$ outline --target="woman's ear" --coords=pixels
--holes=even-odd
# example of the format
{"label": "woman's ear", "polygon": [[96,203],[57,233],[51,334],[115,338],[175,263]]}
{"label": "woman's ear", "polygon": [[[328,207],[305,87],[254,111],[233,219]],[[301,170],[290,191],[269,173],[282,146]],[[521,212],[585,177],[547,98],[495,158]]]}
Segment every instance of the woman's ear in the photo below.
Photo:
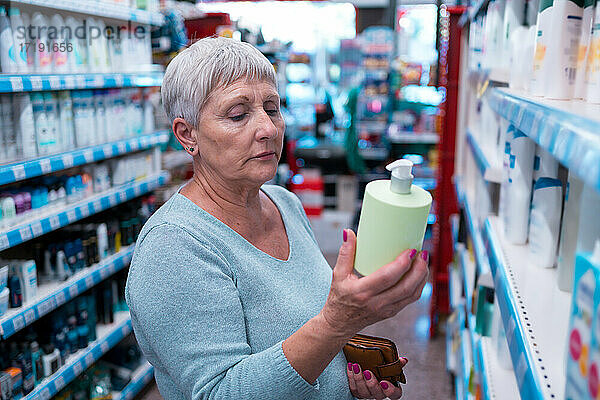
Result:
{"label": "woman's ear", "polygon": [[193,156],[198,153],[196,133],[194,128],[186,121],[182,118],[175,118],[173,122],[172,128],[175,135],[177,139],[184,148],[184,150]]}

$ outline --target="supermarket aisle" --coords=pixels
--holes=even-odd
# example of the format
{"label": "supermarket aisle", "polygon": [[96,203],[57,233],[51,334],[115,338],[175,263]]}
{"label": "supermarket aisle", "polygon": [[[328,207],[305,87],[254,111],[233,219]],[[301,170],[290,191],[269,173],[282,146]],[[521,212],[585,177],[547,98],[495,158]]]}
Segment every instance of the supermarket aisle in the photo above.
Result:
{"label": "supermarket aisle", "polygon": [[[405,369],[408,384],[404,386],[404,399],[416,400],[421,399],[431,399],[442,400],[452,398],[453,392],[449,375],[445,368],[445,351],[444,336],[440,334],[436,339],[429,339],[429,304],[431,293],[431,285],[427,284],[419,301],[409,306],[395,317],[385,321],[375,324],[362,332],[366,334],[387,337],[395,342],[401,355],[409,358],[409,363]],[[161,397],[155,385],[152,385],[138,400],[160,400]],[[326,255],[327,259],[331,264],[335,262],[336,255]]]}

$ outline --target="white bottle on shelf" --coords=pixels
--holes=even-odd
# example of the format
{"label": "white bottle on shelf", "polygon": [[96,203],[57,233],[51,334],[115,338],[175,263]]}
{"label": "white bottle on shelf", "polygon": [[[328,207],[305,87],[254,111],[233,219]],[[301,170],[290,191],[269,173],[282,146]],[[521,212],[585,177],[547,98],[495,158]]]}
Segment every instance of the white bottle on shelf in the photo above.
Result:
{"label": "white bottle on shelf", "polygon": [[[35,42],[31,44],[34,45],[35,72],[42,74],[46,74],[51,73],[53,68],[52,61],[51,45],[48,36],[47,30],[40,29],[34,34],[36,35]],[[39,12],[35,12],[32,16],[31,25],[34,27],[46,27],[50,25],[45,15]]]}
{"label": "white bottle on shelf", "polygon": [[536,182],[534,188],[529,229],[529,246],[530,262],[533,264],[543,268],[551,268],[555,265],[559,235],[562,205],[562,182],[558,179],[546,177],[540,177]]}
{"label": "white bottle on shelf", "polygon": [[535,156],[534,156],[533,179],[534,185],[537,180],[541,177],[558,178],[558,162],[555,157],[540,146],[536,146]]}
{"label": "white bottle on shelf", "polygon": [[67,32],[61,28],[65,26],[65,22],[61,15],[57,14],[54,14],[51,19],[51,25],[58,28],[58,37],[54,39],[50,39],[49,41],[52,48],[52,68],[54,73],[65,73],[69,71],[70,65],[69,57],[70,53],[67,48],[67,38],[66,36]]}
{"label": "white bottle on shelf", "polygon": [[98,39],[95,39],[98,41],[97,45],[99,60],[99,64],[98,64],[100,72],[108,72],[110,71],[108,43],[106,36],[105,37],[106,26],[102,19],[97,19],[96,22],[97,26],[102,33]]}
{"label": "white bottle on shelf", "polygon": [[585,0],[581,25],[577,61],[577,70],[575,83],[574,96],[575,99],[581,99],[585,98],[585,89],[588,52],[592,34],[592,25],[596,0]]}
{"label": "white bottle on shelf", "polygon": [[143,132],[147,134],[155,131],[154,109],[150,97],[151,93],[150,89],[147,88],[143,90],[144,101],[143,104],[144,126]]}
{"label": "white bottle on shelf", "polygon": [[525,0],[506,0],[506,4],[503,19],[502,38],[503,36],[502,42],[503,46],[501,56],[501,61],[500,66],[505,69],[509,68],[511,66],[506,62],[510,60],[511,48],[511,41],[512,33],[517,29],[522,28],[525,16]]}
{"label": "white bottle on shelf", "polygon": [[3,144],[5,161],[12,161],[17,159],[18,148],[16,131],[14,125],[11,94],[0,94],[0,118],[1,129],[4,137]]}
{"label": "white bottle on shelf", "polygon": [[581,197],[581,206],[579,222],[579,227],[577,237],[577,253],[584,252],[592,252],[596,241],[600,238],[600,225],[598,222],[598,217],[600,214],[600,194],[597,189],[586,184],[584,186]]}
{"label": "white bottle on shelf", "polygon": [[595,7],[593,25],[592,35],[590,43],[590,51],[588,59],[588,68],[586,76],[587,85],[586,90],[586,101],[593,103],[600,103],[600,25],[600,7],[597,3]]}
{"label": "white bottle on shelf", "polygon": [[58,94],[59,118],[60,134],[62,146],[65,151],[75,150],[76,146],[73,119],[73,105],[69,91],[60,91]]}
{"label": "white bottle on shelf", "polygon": [[57,112],[57,102],[55,96],[52,92],[44,92],[43,94],[47,123],[49,134],[49,150],[50,154],[54,154],[60,152],[64,150],[61,146],[61,142],[59,136],[59,125],[58,127],[59,120]]}
{"label": "white bottle on shelf", "polygon": [[574,93],[577,63],[579,48],[579,40],[581,33],[584,0],[554,0],[552,15],[552,27],[549,31],[549,43],[552,43],[547,48],[545,67],[547,83],[545,93],[546,98],[564,100],[573,98]]}
{"label": "white bottle on shelf", "polygon": [[22,22],[24,28],[24,39],[26,43],[30,43],[30,46],[25,45],[26,54],[27,60],[27,66],[26,73],[34,73],[36,68],[35,63],[35,55],[36,57],[35,48],[35,44],[33,40],[29,35],[28,29],[26,29],[31,23],[31,18],[29,14],[25,12],[21,12],[21,16]]}
{"label": "white bottle on shelf", "polygon": [[15,93],[13,96],[13,107],[14,125],[17,132],[18,146],[24,159],[31,159],[37,157],[37,147],[33,114],[32,104],[28,93]]}
{"label": "white bottle on shelf", "polygon": [[34,120],[35,126],[37,147],[39,156],[43,156],[51,154],[53,146],[51,134],[49,131],[43,95],[39,92],[31,93],[31,98]]}
{"label": "white bottle on shelf", "polygon": [[548,51],[550,44],[550,32],[552,29],[553,16],[554,9],[553,4],[553,0],[541,0],[536,26],[537,33],[535,45],[533,67],[530,89],[531,94],[535,96],[543,96],[546,90],[546,86]]}
{"label": "white bottle on shelf", "polygon": [[95,116],[95,130],[97,135],[97,139],[98,143],[104,143],[108,142],[106,122],[106,112],[104,95],[102,90],[94,90],[94,94]]}
{"label": "white bottle on shelf", "polygon": [[28,73],[27,54],[27,43],[29,42],[27,39],[26,29],[19,9],[12,7],[9,11],[10,22],[12,29],[15,52],[15,58],[17,70],[18,73]]}
{"label": "white bottle on shelf", "polygon": [[511,148],[508,193],[508,202],[509,206],[505,209],[506,217],[505,234],[508,242],[514,244],[525,244],[527,240],[529,221],[529,213],[531,201],[531,197],[533,170],[533,165],[535,146],[533,141],[520,131],[515,131],[511,143]]}
{"label": "white bottle on shelf", "polygon": [[18,72],[16,60],[15,55],[16,57],[13,35],[10,22],[7,16],[6,9],[4,6],[0,6],[0,65],[2,69],[2,73],[16,73]]}
{"label": "white bottle on shelf", "polygon": [[569,171],[567,186],[565,192],[565,197],[559,245],[559,252],[557,260],[557,283],[560,290],[571,292],[573,288],[573,284],[575,263],[575,255],[577,243],[581,204],[581,197],[584,185],[582,181]]}
{"label": "white bottle on shelf", "polygon": [[85,71],[85,65],[87,53],[87,48],[81,48],[81,41],[76,35],[76,31],[79,26],[80,21],[69,15],[65,20],[65,25],[70,29],[70,35],[65,39],[67,43],[72,48],[71,53],[67,60],[68,64],[67,68],[70,73],[77,73]]}

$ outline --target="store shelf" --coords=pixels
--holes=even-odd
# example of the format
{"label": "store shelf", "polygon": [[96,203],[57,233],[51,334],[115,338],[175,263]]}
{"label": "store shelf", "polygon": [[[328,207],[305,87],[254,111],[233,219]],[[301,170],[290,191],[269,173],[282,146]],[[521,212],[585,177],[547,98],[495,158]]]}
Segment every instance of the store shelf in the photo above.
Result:
{"label": "store shelf", "polygon": [[154,367],[147,362],[145,362],[134,371],[132,378],[129,384],[120,392],[114,392],[112,396],[112,400],[129,400],[133,398],[153,379],[154,375]]}
{"label": "store shelf", "polygon": [[544,269],[535,267],[529,261],[528,247],[510,244],[504,240],[500,222],[497,217],[489,217],[485,224],[484,235],[495,285],[495,291],[499,306],[517,382],[520,389],[521,398],[530,400],[541,399],[562,398],[565,385],[565,358],[568,324],[570,312],[571,294],[558,290],[556,269]]}
{"label": "store shelf", "polygon": [[470,149],[476,164],[483,178],[488,182],[501,183],[503,175],[501,166],[496,162],[492,161],[491,157],[487,156],[479,145],[474,135],[468,130],[466,137],[466,141]]}
{"label": "store shelf", "polygon": [[18,162],[6,165],[0,165],[0,185],[4,185],[36,177],[47,174],[58,172],[73,167],[97,162],[114,157],[151,148],[168,142],[169,138],[167,131],[159,131],[154,133],[108,143],[75,150],[51,156]]}
{"label": "store shelf", "polygon": [[475,4],[469,7],[461,16],[458,23],[462,28],[467,22],[473,21],[476,16],[486,8],[490,0],[478,0]]}
{"label": "store shelf", "polygon": [[459,307],[460,307],[461,289],[462,286],[460,277],[458,272],[455,268],[451,267],[449,269],[450,275],[449,284],[449,288],[450,304],[453,311]]}
{"label": "store shelf", "polygon": [[491,81],[503,85],[507,85],[509,81],[510,75],[510,71],[506,69],[495,68],[491,69],[475,69],[468,72],[470,78],[478,83],[482,83],[486,81]]}
{"label": "store shelf", "polygon": [[165,170],[169,170],[178,167],[186,165],[192,165],[192,156],[184,150],[180,150],[178,151],[174,151],[166,152],[162,153],[162,165]]}
{"label": "store shelf", "polygon": [[600,123],[600,105],[587,103],[582,101],[567,101],[549,100],[517,93],[507,89],[494,89],[489,92],[489,103],[493,110],[506,119],[512,124],[553,155],[563,165],[578,176],[586,183],[600,192],[600,135],[598,135],[598,127]]}
{"label": "store shelf", "polygon": [[96,73],[74,74],[27,75],[16,75],[4,74],[0,75],[0,93],[7,93],[56,90],[87,89],[109,88],[132,87],[147,87],[160,86],[162,82],[163,72],[159,71],[155,72],[123,73]]}
{"label": "store shelf", "polygon": [[465,296],[466,306],[466,310],[470,316],[470,311],[472,307],[473,292],[475,284],[475,265],[470,259],[469,253],[462,244],[458,244],[458,257],[463,287]]}
{"label": "store shelf", "polygon": [[55,209],[42,217],[37,217],[21,223],[4,231],[0,231],[0,251],[4,250],[66,226],[77,221],[115,206],[152,191],[167,182],[170,177],[168,172],[164,171],[158,174],[139,181],[128,183],[101,193],[92,196],[80,201],[59,209]]}
{"label": "store shelf", "polygon": [[473,214],[468,197],[459,186],[458,191],[460,193],[458,196],[462,201],[463,206],[465,213],[465,217],[467,221],[467,229],[472,241],[475,258],[475,263],[479,276],[490,272],[490,265],[484,242],[483,242],[481,230],[478,222]]}
{"label": "store shelf", "polygon": [[0,319],[0,335],[4,340],[40,318],[81,294],[128,265],[133,254],[134,246],[128,246],[97,264],[80,271],[66,281],[43,284],[38,287],[38,296],[20,308],[9,309]]}
{"label": "store shelf", "polygon": [[519,399],[520,397],[514,373],[512,370],[507,370],[500,366],[492,341],[491,337],[482,337],[479,341],[477,347],[477,351],[479,363],[480,379],[483,397],[484,400],[509,399]]}
{"label": "store shelf", "polygon": [[97,340],[89,344],[87,348],[83,349],[68,357],[64,366],[60,368],[57,372],[42,381],[33,391],[23,398],[29,400],[44,400],[49,399],[55,395],[84,371],[95,363],[99,358],[116,345],[132,331],[131,319],[128,312],[120,312],[115,314],[115,323],[108,325],[98,325],[97,330]]}
{"label": "store shelf", "polygon": [[48,9],[59,11],[67,11],[87,15],[127,21],[137,22],[141,24],[160,25],[164,24],[164,18],[162,14],[157,12],[150,12],[145,10],[141,10],[116,4],[112,4],[105,2],[100,2],[89,0],[55,0],[51,1],[45,0],[11,0],[11,6],[22,6],[26,5]]}
{"label": "store shelf", "polygon": [[462,399],[466,400],[470,400],[472,397],[469,392],[470,364],[469,360],[471,360],[470,342],[468,338],[468,333],[466,328],[462,328],[460,334],[460,340],[461,344],[460,347],[460,374],[459,372],[460,379],[460,383],[462,386]]}
{"label": "store shelf", "polygon": [[439,141],[439,136],[437,133],[429,132],[423,132],[423,133],[403,131],[403,132],[393,134],[388,134],[388,139],[391,143],[398,144],[437,144]]}

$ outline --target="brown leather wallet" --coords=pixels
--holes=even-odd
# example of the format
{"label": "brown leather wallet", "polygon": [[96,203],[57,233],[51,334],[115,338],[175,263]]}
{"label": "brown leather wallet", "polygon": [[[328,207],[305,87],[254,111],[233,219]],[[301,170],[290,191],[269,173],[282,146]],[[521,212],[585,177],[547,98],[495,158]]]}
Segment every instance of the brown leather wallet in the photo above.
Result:
{"label": "brown leather wallet", "polygon": [[347,342],[343,349],[344,355],[349,363],[355,363],[360,365],[362,371],[368,370],[374,374],[378,381],[386,380],[397,386],[400,383],[406,384],[406,378],[402,369],[403,365],[398,355],[396,345],[389,339],[357,334]]}

